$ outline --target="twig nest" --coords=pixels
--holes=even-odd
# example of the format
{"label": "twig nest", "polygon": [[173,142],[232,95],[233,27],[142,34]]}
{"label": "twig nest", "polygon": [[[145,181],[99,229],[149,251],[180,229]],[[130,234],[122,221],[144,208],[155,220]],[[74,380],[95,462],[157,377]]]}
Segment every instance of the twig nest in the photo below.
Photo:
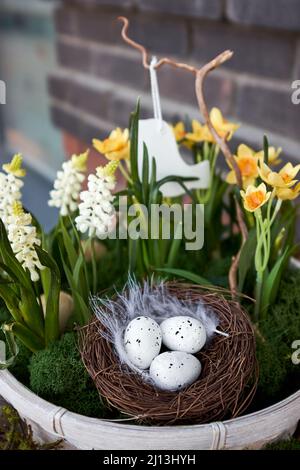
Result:
{"label": "twig nest", "polygon": [[206,343],[206,333],[205,328],[201,321],[189,316],[175,316],[165,320],[161,323],[162,341],[167,348],[174,351],[182,351],[188,353],[194,354],[200,351]]}
{"label": "twig nest", "polygon": [[[151,424],[184,424],[203,423],[235,417],[245,410],[251,401],[256,389],[258,374],[255,355],[255,342],[253,328],[247,314],[238,303],[226,299],[227,291],[204,290],[199,286],[174,282],[164,284],[163,289],[159,286],[142,287],[132,294],[132,288],[128,285],[128,290],[107,301],[102,301],[102,308],[96,301],[95,310],[98,315],[93,317],[89,324],[80,330],[80,347],[83,361],[100,394],[111,405],[136,420]],[[120,347],[124,347],[124,335],[118,325],[128,325],[130,315],[136,313],[154,318],[159,325],[169,316],[164,313],[176,304],[180,313],[196,318],[196,312],[203,310],[212,312],[213,316],[204,317],[202,322],[207,328],[212,318],[216,319],[211,326],[215,331],[217,321],[218,330],[228,334],[228,338],[218,333],[210,336],[204,347],[193,356],[185,351],[162,353],[154,359],[150,368],[150,373],[133,368],[120,353]],[[114,329],[120,332],[117,336],[111,333]],[[180,316],[173,311],[171,316]],[[171,386],[173,391],[164,389]],[[175,361],[170,361],[171,356]]]}
{"label": "twig nest", "polygon": [[[68,321],[70,318],[73,312],[74,308],[74,302],[72,297],[67,293],[63,291],[60,292],[59,301],[59,326],[60,332],[61,334],[65,332],[67,325]],[[40,299],[41,299],[41,303],[44,315],[45,317],[46,307],[45,295],[43,294]]]}

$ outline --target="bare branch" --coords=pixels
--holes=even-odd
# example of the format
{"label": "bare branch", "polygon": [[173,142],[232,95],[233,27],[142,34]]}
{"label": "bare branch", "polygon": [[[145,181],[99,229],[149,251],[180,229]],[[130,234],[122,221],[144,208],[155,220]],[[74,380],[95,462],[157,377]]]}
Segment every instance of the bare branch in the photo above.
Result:
{"label": "bare branch", "polygon": [[[228,134],[221,138],[211,121],[210,116],[206,103],[204,95],[204,80],[210,72],[221,65],[232,57],[233,51],[227,50],[222,53],[199,69],[184,63],[177,62],[168,58],[163,58],[158,61],[155,67],[157,69],[166,64],[194,73],[196,77],[195,82],[195,90],[198,103],[200,110],[209,129],[217,144],[220,148],[229,166],[234,170],[238,186],[242,189],[243,185],[241,172],[235,159],[227,143]],[[235,199],[238,224],[242,235],[242,244],[239,251],[236,256],[232,258],[232,263],[229,274],[229,283],[231,291],[233,297],[236,298],[237,294],[237,272],[242,249],[247,239],[248,234],[242,211],[236,198]],[[129,38],[127,34],[129,23],[128,19],[124,17],[117,18],[123,22],[123,26],[121,34],[124,41],[142,53],[142,60],[144,68],[149,69],[148,54],[146,48]]]}
{"label": "bare branch", "polygon": [[232,262],[229,273],[229,284],[231,293],[233,298],[237,298],[237,272],[239,264],[241,253],[246,242],[248,237],[248,230],[244,220],[243,212],[235,196],[235,204],[237,216],[238,225],[242,236],[242,242],[239,250],[237,254],[232,258]]}
{"label": "bare branch", "polygon": [[209,72],[210,72],[231,58],[233,54],[233,52],[229,50],[226,50],[211,61],[198,70],[196,74],[195,89],[199,107],[208,127],[216,142],[219,146],[223,153],[229,166],[233,168],[235,172],[238,185],[242,190],[242,178],[240,170],[234,157],[226,141],[227,136],[223,137],[220,136],[214,127],[211,121],[208,109],[206,103],[203,90],[204,86],[204,81]]}

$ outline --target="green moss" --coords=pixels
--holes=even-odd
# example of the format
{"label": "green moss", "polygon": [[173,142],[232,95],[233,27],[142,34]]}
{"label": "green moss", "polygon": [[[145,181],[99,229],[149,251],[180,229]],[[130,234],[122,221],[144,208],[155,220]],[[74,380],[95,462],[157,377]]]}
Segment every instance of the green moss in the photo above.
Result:
{"label": "green moss", "polygon": [[43,450],[58,449],[62,441],[61,440],[51,443],[44,444],[42,445],[34,441],[31,427],[27,425],[26,421],[21,419],[16,410],[9,406],[3,406],[0,412],[1,416],[0,425],[0,450]]}
{"label": "green moss", "polygon": [[68,333],[63,336],[61,340],[54,343],[47,349],[34,354],[31,358],[29,367],[30,375],[30,387],[36,394],[53,403],[59,405],[77,413],[93,417],[104,417],[107,413],[106,408],[101,401],[97,391],[92,381],[86,371],[81,359],[77,344],[75,333]]}
{"label": "green moss", "polygon": [[9,371],[21,382],[25,385],[29,385],[29,371],[28,367],[30,359],[33,353],[28,349],[26,347],[22,342],[17,339],[16,340],[19,348],[19,352],[15,360],[14,364],[10,367]]}
{"label": "green moss", "polygon": [[264,339],[257,339],[257,353],[260,369],[260,374],[258,390],[258,394],[266,399],[274,399],[275,401],[293,392],[299,388],[300,378],[300,365],[295,365],[292,363],[291,356],[294,351],[291,347],[293,341],[300,339],[300,272],[292,271],[286,275],[285,279],[281,282],[279,295],[275,305],[269,311],[266,319],[260,323],[259,328],[261,334]]}
{"label": "green moss", "polygon": [[288,440],[285,440],[269,444],[264,448],[267,450],[300,450],[300,442],[298,439],[292,438]]}

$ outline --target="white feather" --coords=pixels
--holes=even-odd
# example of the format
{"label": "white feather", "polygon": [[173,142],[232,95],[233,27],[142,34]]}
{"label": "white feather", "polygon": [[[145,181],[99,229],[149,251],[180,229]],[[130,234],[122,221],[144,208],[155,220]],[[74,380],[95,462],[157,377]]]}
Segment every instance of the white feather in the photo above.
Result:
{"label": "white feather", "polygon": [[225,334],[217,330],[218,323],[218,319],[215,313],[209,308],[201,302],[194,302],[187,300],[180,300],[169,294],[163,281],[158,284],[153,285],[153,279],[146,281],[141,285],[132,277],[129,277],[124,289],[120,292],[116,292],[114,299],[94,297],[91,300],[91,305],[95,314],[105,329],[99,329],[99,334],[108,341],[112,343],[120,361],[120,365],[125,364],[135,373],[142,375],[145,380],[151,381],[148,372],[138,369],[135,365],[130,362],[124,347],[124,332],[129,322],[139,316],[147,316],[152,318],[159,324],[165,319],[176,316],[190,316],[201,321],[206,329],[207,341],[211,339],[214,333]]}

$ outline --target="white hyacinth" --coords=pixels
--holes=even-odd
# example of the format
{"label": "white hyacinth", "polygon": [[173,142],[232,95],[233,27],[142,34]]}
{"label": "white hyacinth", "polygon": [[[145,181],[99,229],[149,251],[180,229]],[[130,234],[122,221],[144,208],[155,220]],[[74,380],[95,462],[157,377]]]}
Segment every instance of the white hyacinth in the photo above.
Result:
{"label": "white hyacinth", "polygon": [[2,167],[5,172],[6,173],[0,172],[0,218],[3,222],[7,228],[8,219],[12,212],[12,208],[15,201],[20,201],[22,196],[21,189],[24,183],[21,179],[27,173],[22,167],[22,157],[19,153],[12,158],[11,162],[3,165]]}
{"label": "white hyacinth", "polygon": [[32,226],[32,217],[29,213],[25,213],[20,202],[15,201],[13,205],[12,213],[9,218],[7,230],[9,240],[13,251],[17,259],[21,264],[24,270],[29,269],[31,280],[34,282],[39,280],[39,275],[38,270],[41,270],[45,268],[40,262],[34,246],[40,246],[41,242],[37,236],[36,227]]}
{"label": "white hyacinth", "polygon": [[57,172],[57,177],[54,183],[54,188],[50,193],[50,200],[48,201],[48,205],[54,207],[59,208],[61,216],[65,216],[77,210],[78,206],[78,201],[83,182],[85,178],[84,172],[86,171],[86,165],[88,154],[88,150],[84,153],[79,155],[73,155],[69,161],[63,163],[62,170]]}
{"label": "white hyacinth", "polygon": [[83,191],[80,195],[81,202],[79,205],[79,215],[75,220],[78,231],[85,233],[87,232],[89,237],[95,237],[102,238],[109,233],[113,226],[115,211],[113,205],[114,195],[113,197],[112,191],[115,187],[115,180],[114,173],[118,165],[118,162],[109,162],[104,168],[98,167],[95,174],[88,175],[88,191]]}

